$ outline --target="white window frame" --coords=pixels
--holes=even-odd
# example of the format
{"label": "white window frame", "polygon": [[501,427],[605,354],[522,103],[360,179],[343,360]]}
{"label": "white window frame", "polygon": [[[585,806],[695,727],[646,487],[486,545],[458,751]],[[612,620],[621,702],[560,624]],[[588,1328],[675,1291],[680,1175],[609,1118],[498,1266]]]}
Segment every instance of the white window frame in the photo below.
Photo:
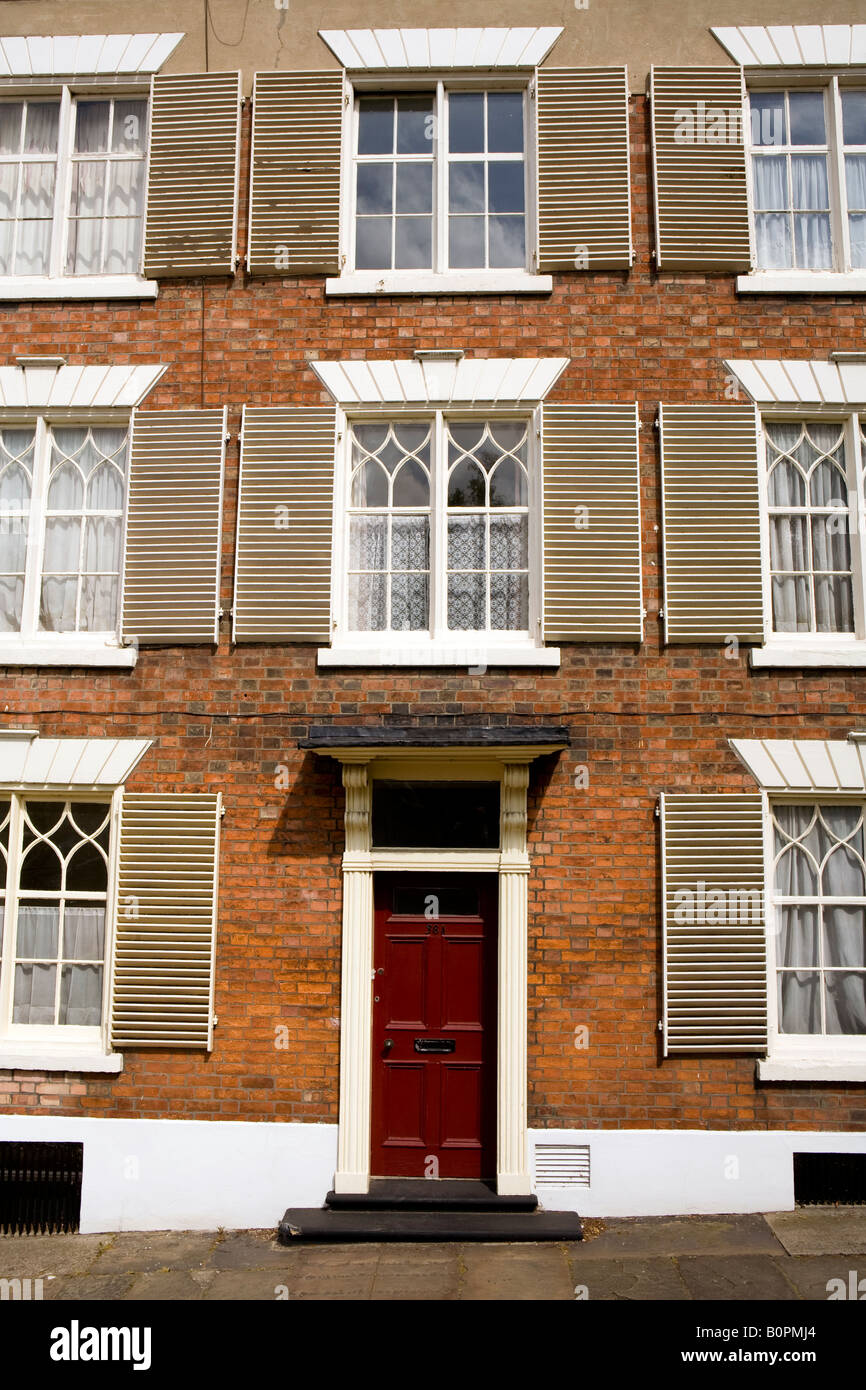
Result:
{"label": "white window frame", "polygon": [[[537,175],[537,109],[535,76],[526,70],[457,73],[412,73],[346,77],[345,87],[340,206],[340,276],[326,280],[326,295],[393,294],[426,295],[445,293],[551,293],[553,286],[552,276],[537,273],[538,246]],[[511,91],[524,90],[524,137],[526,262],[523,268],[479,269],[452,269],[447,266],[448,225],[447,196],[448,155],[438,138],[433,139],[434,182],[433,268],[426,270],[355,270],[356,153],[358,133],[358,103],[361,96],[433,93],[435,110],[434,135],[447,126],[447,94],[451,91]]]}
{"label": "white window frame", "polygon": [[[753,650],[751,658],[753,665],[866,667],[866,490],[866,450],[861,433],[861,425],[866,431],[866,407],[788,406],[775,408],[759,407],[760,421],[758,434],[759,484],[764,612],[764,646]],[[765,425],[775,423],[801,423],[811,421],[843,424],[845,428],[845,455],[849,470],[848,489],[849,524],[855,628],[854,633],[806,633],[776,632],[773,627],[770,546],[769,479],[767,463],[767,443]]]}
{"label": "white window frame", "polygon": [[[449,405],[421,405],[338,408],[332,556],[332,646],[319,652],[319,665],[466,665],[471,667],[559,665],[559,649],[543,647],[542,458],[540,431],[540,407],[471,407],[456,401]],[[465,632],[447,629],[447,475],[444,419],[456,420],[525,420],[528,426],[529,510],[529,630],[514,631]],[[357,632],[348,629],[348,522],[351,479],[351,423],[396,422],[402,420],[433,419],[430,579],[430,603],[435,625],[430,632]]]}
{"label": "white window frame", "polygon": [[866,90],[866,76],[859,79],[852,74],[839,72],[808,75],[799,70],[783,70],[769,75],[763,72],[759,80],[748,74],[745,109],[743,113],[750,231],[754,257],[757,249],[753,159],[754,150],[760,149],[769,153],[774,147],[754,147],[751,142],[751,92],[758,92],[824,89],[827,140],[831,235],[835,265],[830,269],[807,269],[795,268],[769,269],[758,267],[756,261],[748,275],[737,277],[737,288],[739,292],[794,293],[866,293],[866,269],[853,267],[851,263],[842,136],[841,89],[848,87]]}
{"label": "white window frame", "polygon": [[[35,429],[33,494],[29,522],[21,631],[0,633],[0,664],[9,666],[44,664],[133,667],[137,658],[135,646],[121,646],[120,628],[129,492],[129,458],[131,447],[132,410],[54,411],[48,409],[40,411],[1,413],[0,424],[1,429]],[[114,630],[107,632],[46,632],[38,628],[39,596],[42,572],[51,426],[73,428],[125,427],[128,432],[127,472],[121,528],[122,542],[117,624]]]}
{"label": "white window frame", "polygon": [[[0,1068],[118,1073],[123,1069],[123,1055],[111,1053],[109,1038],[111,985],[113,961],[117,882],[117,853],[122,786],[94,793],[73,785],[45,787],[19,785],[14,787],[0,786],[0,799],[12,801],[9,860],[9,881],[4,910],[0,916],[3,932],[3,950],[0,959]],[[21,804],[39,800],[61,805],[66,802],[97,802],[110,808],[110,829],[106,901],[102,1020],[99,1026],[15,1024],[11,1022],[15,961],[13,946],[16,933],[18,899],[21,894],[17,876],[11,872],[21,864],[13,850],[13,836],[20,838]]]}
{"label": "white window frame", "polygon": [[767,948],[767,1006],[768,1028],[767,1057],[758,1062],[758,1079],[769,1081],[795,1080],[810,1081],[866,1081],[866,1035],[813,1035],[780,1033],[778,1025],[777,945],[780,926],[775,890],[775,851],[772,807],[783,804],[855,804],[866,807],[864,795],[836,792],[831,789],[784,794],[763,792],[764,860]]}
{"label": "white window frame", "polygon": [[[64,83],[36,77],[27,82],[19,77],[0,83],[0,102],[58,100],[60,108],[49,274],[38,276],[0,275],[0,300],[156,298],[158,290],[157,282],[145,278],[142,271],[146,228],[146,200],[149,171],[151,127],[150,78],[140,81],[127,75],[117,78],[104,77],[97,80],[77,79]],[[144,158],[145,206],[142,211],[141,248],[137,272],[121,275],[105,274],[71,275],[66,273],[65,261],[70,222],[69,214],[74,142],[74,102],[78,100],[105,100],[125,97],[144,100],[148,103],[148,135]]]}

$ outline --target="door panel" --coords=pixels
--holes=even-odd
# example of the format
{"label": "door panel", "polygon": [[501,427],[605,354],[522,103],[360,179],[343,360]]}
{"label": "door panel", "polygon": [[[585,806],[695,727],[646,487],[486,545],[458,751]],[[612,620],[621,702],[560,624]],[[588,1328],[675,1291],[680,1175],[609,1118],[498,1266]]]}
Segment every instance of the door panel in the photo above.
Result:
{"label": "door panel", "polygon": [[386,974],[392,987],[387,994],[389,1008],[385,1027],[408,1026],[414,1029],[424,1029],[426,1025],[425,1009],[428,992],[426,938],[419,936],[415,938],[408,936],[387,940],[384,959]]}
{"label": "door panel", "polygon": [[444,1065],[441,1069],[442,1130],[441,1134],[442,1144],[444,1148],[473,1148],[482,1122],[483,1106],[480,1069],[473,1066]]}
{"label": "door panel", "polygon": [[394,1063],[387,1068],[385,1079],[385,1113],[387,1117],[387,1129],[383,1137],[383,1143],[389,1147],[404,1146],[423,1147],[426,1109],[425,1080],[425,1068],[421,1065]]}
{"label": "door panel", "polygon": [[484,1003],[484,941],[482,937],[456,937],[447,935],[443,937],[441,956],[442,980],[442,996],[441,1019],[443,1028],[460,1025],[468,1028],[482,1028]]}
{"label": "door panel", "polygon": [[382,875],[376,877],[375,900],[372,1150],[372,1173],[383,1176],[494,1177],[495,1169],[497,875]]}

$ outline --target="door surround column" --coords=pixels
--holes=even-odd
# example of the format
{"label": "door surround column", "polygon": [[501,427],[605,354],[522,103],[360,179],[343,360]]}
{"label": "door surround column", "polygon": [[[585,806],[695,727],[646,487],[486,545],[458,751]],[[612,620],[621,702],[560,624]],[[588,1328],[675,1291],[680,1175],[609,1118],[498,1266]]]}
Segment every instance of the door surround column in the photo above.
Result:
{"label": "door surround column", "polygon": [[373,893],[373,867],[352,860],[350,856],[369,857],[372,842],[371,825],[372,790],[367,761],[357,763],[343,762],[342,776],[346,795],[343,883],[341,1006],[338,1149],[334,1188],[337,1193],[367,1193],[370,1177]]}

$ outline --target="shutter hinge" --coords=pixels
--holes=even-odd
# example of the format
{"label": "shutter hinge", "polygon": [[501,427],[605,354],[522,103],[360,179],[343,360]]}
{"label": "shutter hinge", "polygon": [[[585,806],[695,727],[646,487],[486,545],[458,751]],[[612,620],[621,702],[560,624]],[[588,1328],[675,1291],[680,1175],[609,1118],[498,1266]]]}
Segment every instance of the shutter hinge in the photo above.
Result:
{"label": "shutter hinge", "polygon": [[665,615],[664,608],[659,608],[657,615],[659,619],[664,619]]}
{"label": "shutter hinge", "polygon": [[233,617],[233,607],[225,608],[221,607],[219,610],[219,619],[221,620]]}
{"label": "shutter hinge", "polygon": [[227,812],[227,809],[223,804],[220,809],[220,817],[221,819],[225,817]]}
{"label": "shutter hinge", "polygon": [[664,1027],[663,1020],[658,1020],[657,1025],[657,1031],[661,1033],[665,1032],[664,1031]]}
{"label": "shutter hinge", "polygon": [[344,93],[344,107],[348,107],[350,103],[350,97],[348,93]]}
{"label": "shutter hinge", "polygon": [[648,611],[644,606],[641,611],[641,615],[644,620],[648,617]]}
{"label": "shutter hinge", "polygon": [[660,428],[660,416],[658,410],[654,417],[653,424],[653,428],[657,430]]}
{"label": "shutter hinge", "polygon": [[230,443],[232,437],[230,432],[226,432],[224,436],[224,443]]}
{"label": "shutter hinge", "polygon": [[213,1014],[212,1019],[212,1026],[215,1027],[218,1025],[218,1016]]}

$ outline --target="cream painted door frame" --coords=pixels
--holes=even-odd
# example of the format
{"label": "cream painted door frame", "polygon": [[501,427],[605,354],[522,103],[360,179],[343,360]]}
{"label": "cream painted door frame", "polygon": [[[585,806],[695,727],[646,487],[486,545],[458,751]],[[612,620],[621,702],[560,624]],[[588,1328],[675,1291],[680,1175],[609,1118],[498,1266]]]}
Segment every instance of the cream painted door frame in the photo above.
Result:
{"label": "cream painted door frame", "polygon": [[[373,947],[373,876],[376,871],[413,870],[496,872],[499,880],[497,1082],[497,1191],[503,1195],[525,1195],[531,1192],[527,1137],[527,953],[528,907],[527,794],[530,761],[551,748],[498,748],[474,750],[461,759],[462,749],[414,750],[410,759],[370,748],[327,750],[341,761],[346,798],[343,885],[341,1025],[338,1155],[333,1189],[343,1193],[367,1193],[370,1183]],[[372,846],[372,787],[374,778],[396,772],[400,777],[463,779],[480,777],[501,782],[500,845],[499,850],[374,850]]]}

